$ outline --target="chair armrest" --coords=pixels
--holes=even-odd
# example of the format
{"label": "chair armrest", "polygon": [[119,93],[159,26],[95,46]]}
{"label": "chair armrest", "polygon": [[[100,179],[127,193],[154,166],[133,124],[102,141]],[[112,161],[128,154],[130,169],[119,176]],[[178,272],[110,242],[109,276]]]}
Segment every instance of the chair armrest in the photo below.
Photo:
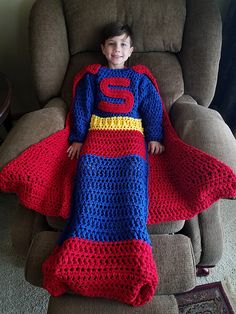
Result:
{"label": "chair armrest", "polygon": [[188,236],[191,240],[193,248],[195,259],[197,265],[205,267],[214,266],[219,262],[222,256],[223,250],[223,239],[222,222],[220,210],[220,200],[206,210],[201,213],[190,220],[185,221],[184,227],[181,231],[181,233]]}
{"label": "chair armrest", "polygon": [[221,35],[222,25],[219,9],[215,0],[188,0],[186,3],[187,12],[181,51],[178,55],[182,70],[184,81],[185,93],[193,96],[199,104],[208,107],[210,104],[213,98],[217,81],[218,70],[220,58],[222,37]]}
{"label": "chair armrest", "polygon": [[28,147],[38,142],[52,134],[64,128],[67,109],[66,105],[62,99],[58,98],[54,98],[42,109],[32,112],[26,114],[18,120],[16,124],[13,128],[9,133],[7,137],[3,143],[0,147],[0,167],[2,167],[10,161],[15,158]]}
{"label": "chair armrest", "polygon": [[[183,141],[200,149],[214,156],[229,165],[236,172],[236,141],[232,133],[218,112],[214,110],[198,105],[196,101],[191,96],[185,95],[180,98],[173,105],[170,112],[170,117],[173,125],[177,133]],[[182,232],[189,237],[190,237],[194,248],[197,264],[207,267],[216,265],[219,261],[222,255],[223,247],[222,223],[220,213],[220,202],[217,202],[208,209],[192,219],[186,222]]]}
{"label": "chair armrest", "polygon": [[32,62],[31,67],[32,71],[32,75],[36,90],[40,103],[42,103],[60,94],[61,87],[64,79],[70,57],[68,41],[67,40],[67,31],[63,9],[62,1],[55,0],[51,1],[45,0],[35,1],[30,13],[29,24],[29,41],[30,53]]}
{"label": "chair armrest", "polygon": [[236,173],[236,141],[231,131],[221,116],[217,111],[198,105],[194,99],[188,95],[184,95],[177,100],[173,105],[170,112],[170,117],[175,130],[182,140],[191,145],[196,147],[217,158],[231,167]]}

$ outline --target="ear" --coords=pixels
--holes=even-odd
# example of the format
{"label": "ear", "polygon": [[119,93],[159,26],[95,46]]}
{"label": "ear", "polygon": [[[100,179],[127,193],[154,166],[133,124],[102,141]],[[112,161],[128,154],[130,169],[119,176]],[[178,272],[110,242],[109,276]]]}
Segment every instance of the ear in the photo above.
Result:
{"label": "ear", "polygon": [[101,49],[103,54],[105,55],[104,50],[104,46],[105,45],[101,44]]}
{"label": "ear", "polygon": [[134,48],[135,47],[131,47],[130,49],[130,53],[129,57],[132,55]]}

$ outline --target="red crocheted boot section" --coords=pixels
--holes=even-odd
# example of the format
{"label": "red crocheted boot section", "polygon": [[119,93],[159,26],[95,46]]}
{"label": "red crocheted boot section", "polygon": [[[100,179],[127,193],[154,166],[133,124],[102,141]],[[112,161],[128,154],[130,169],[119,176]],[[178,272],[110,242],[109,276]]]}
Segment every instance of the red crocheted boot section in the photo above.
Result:
{"label": "red crocheted boot section", "polygon": [[76,238],[70,238],[64,242],[61,247],[57,247],[44,263],[42,269],[43,269],[44,281],[43,286],[54,296],[58,296],[68,291],[72,291],[77,294],[95,297],[103,297],[111,299],[115,299],[134,306],[140,306],[151,300],[155,292],[158,280],[155,263],[152,256],[152,249],[150,245],[140,240],[131,240],[112,242],[98,242]]}

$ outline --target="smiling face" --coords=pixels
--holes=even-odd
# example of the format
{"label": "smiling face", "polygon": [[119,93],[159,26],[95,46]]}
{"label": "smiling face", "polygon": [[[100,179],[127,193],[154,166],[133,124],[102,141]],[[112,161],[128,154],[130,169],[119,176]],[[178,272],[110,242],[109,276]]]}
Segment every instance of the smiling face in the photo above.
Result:
{"label": "smiling face", "polygon": [[124,65],[127,60],[131,55],[133,51],[133,47],[131,47],[131,42],[130,37],[125,34],[123,34],[123,35],[111,37],[106,40],[104,44],[101,45],[101,47],[102,51],[106,58],[107,59],[109,68],[114,69],[120,69],[124,68]]}

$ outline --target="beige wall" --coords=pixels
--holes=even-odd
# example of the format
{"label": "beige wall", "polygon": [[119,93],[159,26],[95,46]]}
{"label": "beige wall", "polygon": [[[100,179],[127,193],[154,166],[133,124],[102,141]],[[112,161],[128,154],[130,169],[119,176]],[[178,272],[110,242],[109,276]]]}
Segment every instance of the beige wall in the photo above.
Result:
{"label": "beige wall", "polygon": [[[30,66],[28,50],[28,18],[30,9],[35,0],[0,0],[0,72],[6,73],[10,79],[13,85],[14,95],[14,102],[12,108],[13,113],[20,113],[38,109],[37,101],[33,91],[30,74]],[[220,8],[223,19],[230,0],[216,0]]]}
{"label": "beige wall", "polygon": [[28,20],[29,12],[34,0],[0,0],[0,72],[4,72],[9,78],[13,85],[14,101],[12,107],[13,114],[30,111],[38,108],[37,101],[33,91],[30,75],[30,66],[28,48]]}

